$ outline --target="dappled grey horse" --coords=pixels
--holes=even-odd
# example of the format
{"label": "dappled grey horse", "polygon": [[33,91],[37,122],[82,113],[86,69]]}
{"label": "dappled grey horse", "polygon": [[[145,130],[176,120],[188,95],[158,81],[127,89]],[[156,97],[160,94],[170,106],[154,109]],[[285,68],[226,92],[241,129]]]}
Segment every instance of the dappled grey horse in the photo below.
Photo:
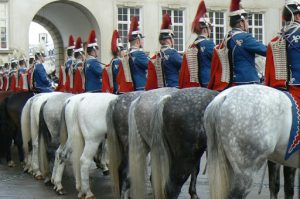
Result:
{"label": "dappled grey horse", "polygon": [[152,119],[152,144],[150,145],[151,155],[151,159],[152,183],[154,187],[154,198],[165,198],[169,199],[174,198],[178,198],[182,187],[184,183],[191,174],[191,181],[189,191],[191,198],[195,199],[198,198],[196,190],[196,183],[200,165],[201,158],[206,149],[207,138],[205,133],[203,120],[204,112],[207,106],[214,98],[219,93],[205,88],[187,88],[165,96],[159,101]]}
{"label": "dappled grey horse", "polygon": [[129,176],[131,185],[130,190],[131,195],[134,199],[145,198],[145,178],[146,162],[146,158],[150,150],[152,140],[151,123],[151,118],[154,113],[157,102],[164,96],[174,92],[178,91],[178,89],[172,88],[162,88],[160,89],[152,90],[144,93],[134,101],[131,104],[129,112],[129,116],[128,120],[129,126]]}
{"label": "dappled grey horse", "polygon": [[137,91],[120,95],[117,99],[111,102],[109,107],[107,111],[107,123],[108,141],[109,167],[112,178],[113,183],[112,183],[114,191],[116,198],[128,198],[129,194],[128,192],[130,185],[128,175],[128,158],[129,154],[128,150],[128,114],[130,105],[132,101],[133,101],[143,93],[143,91]]}
{"label": "dappled grey horse", "polygon": [[288,144],[292,122],[292,104],[290,98],[281,91],[269,87],[258,85],[246,85],[229,88],[218,95],[210,104],[206,109],[204,122],[208,140],[208,173],[211,199],[245,198],[250,191],[254,175],[263,165],[267,159],[288,166],[297,168],[300,164],[299,151],[291,154],[289,158],[286,158]]}

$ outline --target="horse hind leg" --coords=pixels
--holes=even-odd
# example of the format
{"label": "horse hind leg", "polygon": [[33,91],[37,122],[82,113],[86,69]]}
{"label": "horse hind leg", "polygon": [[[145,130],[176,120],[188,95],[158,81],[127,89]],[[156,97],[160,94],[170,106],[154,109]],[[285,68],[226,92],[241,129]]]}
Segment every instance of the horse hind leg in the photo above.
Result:
{"label": "horse hind leg", "polygon": [[294,193],[294,188],[295,178],[296,168],[293,168],[284,166],[284,185],[285,199],[293,199]]}
{"label": "horse hind leg", "polygon": [[86,195],[86,198],[94,198],[94,196],[90,189],[89,180],[89,169],[93,159],[97,151],[98,147],[100,143],[96,139],[96,141],[91,140],[85,142],[85,146],[81,157],[80,158],[81,181],[82,189],[81,187],[82,192]]}
{"label": "horse hind leg", "polygon": [[269,179],[269,185],[270,195],[270,199],[277,199],[280,187],[280,165],[272,162],[270,161],[268,161],[268,165]]}
{"label": "horse hind leg", "polygon": [[202,151],[199,157],[200,157],[199,159],[194,166],[194,167],[191,174],[191,180],[189,188],[189,193],[191,197],[191,199],[197,199],[199,198],[197,194],[196,185],[197,181],[197,177],[199,173],[200,167],[201,158],[204,152],[205,151]]}

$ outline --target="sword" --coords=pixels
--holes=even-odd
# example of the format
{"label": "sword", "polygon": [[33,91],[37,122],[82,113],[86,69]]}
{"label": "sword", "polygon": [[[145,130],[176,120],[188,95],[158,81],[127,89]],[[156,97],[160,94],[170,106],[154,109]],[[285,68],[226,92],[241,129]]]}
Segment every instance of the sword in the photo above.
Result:
{"label": "sword", "polygon": [[266,161],[263,168],[263,172],[260,184],[258,192],[259,196],[260,195],[262,190],[263,184],[264,179],[267,167],[267,161]]}

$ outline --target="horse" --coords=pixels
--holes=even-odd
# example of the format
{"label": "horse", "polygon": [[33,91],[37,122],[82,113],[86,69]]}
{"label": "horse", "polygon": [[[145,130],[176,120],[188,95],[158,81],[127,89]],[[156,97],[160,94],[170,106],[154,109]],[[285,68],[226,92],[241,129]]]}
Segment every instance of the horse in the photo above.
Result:
{"label": "horse", "polygon": [[4,102],[7,97],[13,94],[13,92],[0,92],[0,137],[1,135],[0,144],[0,157],[6,157],[6,162],[7,160],[8,165],[12,166],[13,164],[13,162],[11,162],[11,158],[9,153],[10,151],[10,144],[11,142],[9,136],[10,138],[9,132],[8,134],[9,129],[8,124],[6,119],[5,102]]}
{"label": "horse", "polygon": [[54,177],[53,181],[55,185],[56,190],[62,190],[61,179],[64,166],[64,162],[69,156],[72,151],[72,161],[76,184],[76,188],[78,192],[78,197],[94,198],[94,196],[90,189],[89,182],[89,168],[98,149],[100,142],[104,140],[107,132],[106,121],[106,112],[110,102],[116,99],[117,95],[105,93],[83,93],[70,98],[66,101],[62,113],[62,121],[60,129],[62,139],[61,144],[56,153],[57,173]]}
{"label": "horse", "polygon": [[151,165],[153,190],[155,198],[178,198],[184,183],[191,174],[191,180],[189,190],[191,198],[198,199],[196,188],[196,182],[199,171],[201,158],[206,149],[206,134],[204,129],[203,118],[204,112],[207,106],[214,98],[219,93],[205,88],[187,88],[165,96],[159,101],[152,118],[152,143],[150,147],[151,153]]}
{"label": "horse", "polygon": [[131,185],[130,190],[133,198],[145,198],[145,180],[146,158],[150,150],[152,137],[151,126],[151,119],[155,109],[157,102],[164,96],[179,90],[175,88],[161,88],[159,89],[151,90],[146,92],[142,94],[135,100],[131,104],[129,111],[128,121],[129,125],[129,176]]}
{"label": "horse", "polygon": [[128,198],[128,191],[130,185],[128,175],[128,158],[129,154],[128,150],[128,118],[129,108],[132,101],[133,101],[143,93],[142,91],[137,91],[135,92],[131,92],[120,95],[117,99],[112,101],[109,106],[107,112],[107,133],[108,131],[107,139],[108,147],[109,163],[109,168],[111,176],[114,193],[116,198]]}
{"label": "horse", "polygon": [[51,180],[48,178],[49,172],[49,161],[53,161],[54,157],[53,152],[55,152],[61,142],[59,142],[60,138],[59,131],[61,119],[61,113],[64,103],[69,97],[73,96],[73,94],[67,93],[61,93],[57,95],[50,96],[47,100],[43,102],[40,109],[39,118],[39,127],[38,132],[39,142],[38,146],[39,146],[38,152],[40,164],[42,175],[45,179],[44,183],[47,183]]}
{"label": "horse", "polygon": [[[277,199],[280,187],[280,171],[281,165],[273,162],[272,161],[268,161],[269,181],[270,198],[273,199]],[[293,199],[294,193],[295,176],[296,172],[296,168],[289,167],[285,166],[283,166],[284,180],[284,187],[285,199]]]}
{"label": "horse", "polygon": [[83,97],[77,107],[76,106],[77,110],[75,110],[75,118],[77,125],[72,124],[76,127],[75,128],[72,149],[74,154],[73,159],[73,165],[78,165],[75,168],[76,173],[75,175],[77,184],[81,189],[79,193],[79,196],[83,195],[86,198],[94,198],[94,196],[90,189],[89,180],[89,169],[96,153],[98,149],[100,142],[104,140],[107,132],[106,118],[106,114],[109,103],[117,98],[117,95],[106,93],[95,93],[88,97]]}
{"label": "horse", "polygon": [[[29,170],[33,172],[34,177],[38,180],[44,179],[43,178],[42,173],[41,173],[39,165],[38,147],[39,139],[38,133],[39,125],[39,116],[41,106],[45,100],[46,101],[49,97],[56,95],[61,94],[60,92],[53,92],[49,93],[41,93],[37,95],[34,96],[27,101],[22,111],[21,118],[21,125],[23,142],[24,142],[23,146],[26,164],[25,168],[24,169],[25,171]],[[31,140],[32,148],[31,156],[29,156],[29,148],[30,144],[29,143]]]}
{"label": "horse", "polygon": [[[75,115],[74,109],[75,110],[83,96],[88,96],[92,94],[90,93],[83,93],[81,94],[75,95],[69,98],[64,102],[61,113],[61,120],[59,128],[60,140],[60,144],[58,148],[55,153],[55,160],[52,174],[51,179],[52,184],[54,185],[54,189],[58,194],[62,195],[63,193],[62,178],[65,166],[66,161],[70,158],[72,151],[73,138],[74,126],[77,125],[75,122],[76,122],[74,115]],[[75,167],[76,165],[73,166],[74,173],[75,175]]]}
{"label": "horse", "polygon": [[[9,145],[13,139],[14,140],[14,144],[18,147],[19,160],[22,164],[24,160],[23,144],[22,140],[21,127],[21,113],[24,106],[28,99],[32,97],[34,93],[30,92],[19,92],[21,93],[16,93],[12,94],[5,99],[4,104],[5,109],[3,113],[2,114],[3,118],[8,126],[7,133],[8,133],[10,137],[8,141]],[[10,144],[7,148],[8,160],[10,160],[10,165],[14,165],[13,160],[12,162],[11,157]]]}
{"label": "horse", "polygon": [[292,104],[288,96],[281,91],[268,87],[260,85],[246,85],[229,88],[221,93],[210,103],[205,112],[204,120],[205,128],[207,133],[208,153],[208,174],[211,199],[236,198],[245,198],[250,191],[253,180],[254,173],[258,171],[267,160],[268,160],[288,166],[298,168],[300,164],[299,152],[294,153],[287,159],[285,159],[286,151],[292,124]]}

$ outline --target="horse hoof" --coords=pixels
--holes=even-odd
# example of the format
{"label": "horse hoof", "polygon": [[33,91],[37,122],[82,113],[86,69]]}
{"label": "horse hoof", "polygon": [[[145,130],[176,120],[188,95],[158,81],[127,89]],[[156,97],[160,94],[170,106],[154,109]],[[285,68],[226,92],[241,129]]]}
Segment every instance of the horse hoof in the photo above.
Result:
{"label": "horse hoof", "polygon": [[45,179],[44,182],[45,185],[48,186],[52,186],[53,185],[51,181],[49,179]]}
{"label": "horse hoof", "polygon": [[85,197],[85,195],[81,192],[79,192],[77,196],[78,199],[84,199]]}
{"label": "horse hoof", "polygon": [[86,199],[95,199],[97,198],[93,195],[86,197],[84,198]]}
{"label": "horse hoof", "polygon": [[106,176],[108,176],[110,174],[109,170],[105,170],[107,171],[103,171],[103,175]]}
{"label": "horse hoof", "polygon": [[16,167],[16,165],[13,161],[9,161],[8,164],[9,167]]}
{"label": "horse hoof", "polygon": [[198,194],[193,194],[192,196],[191,194],[191,199],[198,199],[200,198],[196,195]]}
{"label": "horse hoof", "polygon": [[43,179],[42,175],[36,175],[35,178],[37,180],[42,180]]}
{"label": "horse hoof", "polygon": [[61,190],[56,190],[56,193],[59,195],[65,195],[65,193],[63,189],[59,189]]}

